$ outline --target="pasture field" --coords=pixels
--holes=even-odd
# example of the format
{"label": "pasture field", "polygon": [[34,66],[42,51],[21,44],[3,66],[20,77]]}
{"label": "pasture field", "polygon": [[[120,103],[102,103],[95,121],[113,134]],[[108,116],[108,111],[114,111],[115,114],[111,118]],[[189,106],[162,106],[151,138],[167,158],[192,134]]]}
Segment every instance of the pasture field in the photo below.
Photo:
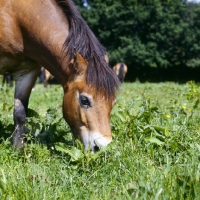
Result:
{"label": "pasture field", "polygon": [[121,90],[117,95],[117,102],[111,114],[111,123],[113,135],[113,141],[108,147],[101,149],[99,153],[85,152],[82,145],[79,141],[74,141],[68,126],[62,118],[62,86],[54,85],[46,89],[38,83],[31,95],[29,107],[29,115],[26,125],[26,133],[27,141],[24,147],[19,151],[14,151],[11,146],[10,139],[13,129],[13,121],[12,117],[13,107],[13,97],[14,89],[4,87],[0,92],[0,200],[22,200],[87,199],[97,200],[118,199],[163,199],[167,200],[200,199],[200,108],[199,104],[200,94],[200,89],[198,85],[192,82],[181,85],[173,83],[161,83],[157,84],[137,82],[133,83],[123,83]]}

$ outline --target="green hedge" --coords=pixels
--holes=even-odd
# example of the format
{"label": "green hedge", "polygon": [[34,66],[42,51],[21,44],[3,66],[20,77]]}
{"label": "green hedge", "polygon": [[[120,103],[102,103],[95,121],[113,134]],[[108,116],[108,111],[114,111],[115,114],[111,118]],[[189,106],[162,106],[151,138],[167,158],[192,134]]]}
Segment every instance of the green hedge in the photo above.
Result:
{"label": "green hedge", "polygon": [[89,1],[91,7],[90,11],[81,6],[80,1],[75,1],[82,15],[103,45],[107,48],[111,66],[120,61],[124,62],[129,66],[130,72],[138,68],[164,68],[187,67],[197,68],[200,64],[200,20],[200,4],[185,3],[178,0],[169,1],[155,0],[126,0],[125,2],[122,0],[117,1],[107,0],[103,1],[99,0]]}

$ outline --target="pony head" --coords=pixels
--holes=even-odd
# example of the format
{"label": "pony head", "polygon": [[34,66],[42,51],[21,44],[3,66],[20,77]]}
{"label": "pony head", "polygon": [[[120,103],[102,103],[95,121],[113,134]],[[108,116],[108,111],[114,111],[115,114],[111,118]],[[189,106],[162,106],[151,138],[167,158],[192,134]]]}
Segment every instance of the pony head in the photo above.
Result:
{"label": "pony head", "polygon": [[63,114],[65,119],[70,126],[74,136],[80,139],[84,145],[85,150],[91,149],[93,151],[97,151],[101,147],[108,145],[112,141],[112,137],[110,125],[110,113],[113,106],[115,102],[115,96],[108,97],[103,91],[97,91],[97,88],[87,84],[86,81],[86,75],[88,64],[86,60],[78,53],[76,51],[73,61],[69,65],[67,73],[69,74],[69,80],[66,84],[64,88],[63,110]]}

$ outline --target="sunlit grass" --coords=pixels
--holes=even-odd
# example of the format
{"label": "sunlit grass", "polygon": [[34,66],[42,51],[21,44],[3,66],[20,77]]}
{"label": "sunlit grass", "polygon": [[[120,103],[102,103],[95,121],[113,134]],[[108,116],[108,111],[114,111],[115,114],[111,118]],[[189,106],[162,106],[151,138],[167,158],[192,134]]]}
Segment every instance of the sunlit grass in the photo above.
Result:
{"label": "sunlit grass", "polygon": [[172,83],[162,83],[158,84],[148,83],[142,84],[137,83],[124,83],[117,97],[117,103],[111,114],[111,124],[113,135],[113,142],[106,148],[95,154],[84,151],[81,143],[73,140],[68,126],[62,118],[62,98],[63,92],[61,86],[54,85],[47,89],[41,85],[37,85],[30,98],[30,115],[26,123],[27,143],[21,151],[13,151],[9,140],[13,129],[12,113],[13,105],[13,89],[5,88],[0,92],[0,135],[2,139],[0,143],[0,199],[125,199],[199,199],[200,193],[200,128],[199,105],[200,91],[199,86],[191,82],[183,85]]}

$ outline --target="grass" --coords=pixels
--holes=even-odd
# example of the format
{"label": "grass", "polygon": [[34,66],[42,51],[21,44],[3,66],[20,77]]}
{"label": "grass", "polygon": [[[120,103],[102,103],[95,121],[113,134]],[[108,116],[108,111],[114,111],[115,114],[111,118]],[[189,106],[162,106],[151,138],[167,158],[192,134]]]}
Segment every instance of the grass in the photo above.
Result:
{"label": "grass", "polygon": [[200,89],[198,85],[192,82],[182,85],[171,83],[162,83],[158,84],[148,83],[143,84],[136,83],[124,83],[121,90],[117,96],[117,103],[112,112],[111,123],[113,135],[113,142],[107,147],[95,154],[91,152],[85,152],[81,143],[73,140],[68,126],[62,118],[61,106],[62,102],[62,87],[54,85],[47,89],[38,84],[31,95],[29,115],[26,125],[27,142],[21,151],[15,151],[11,148],[10,139],[13,129],[12,113],[13,105],[13,89],[5,88],[0,92],[0,135],[1,139],[0,146],[0,199],[75,199],[189,199],[199,199],[200,193],[200,126],[199,107]]}

